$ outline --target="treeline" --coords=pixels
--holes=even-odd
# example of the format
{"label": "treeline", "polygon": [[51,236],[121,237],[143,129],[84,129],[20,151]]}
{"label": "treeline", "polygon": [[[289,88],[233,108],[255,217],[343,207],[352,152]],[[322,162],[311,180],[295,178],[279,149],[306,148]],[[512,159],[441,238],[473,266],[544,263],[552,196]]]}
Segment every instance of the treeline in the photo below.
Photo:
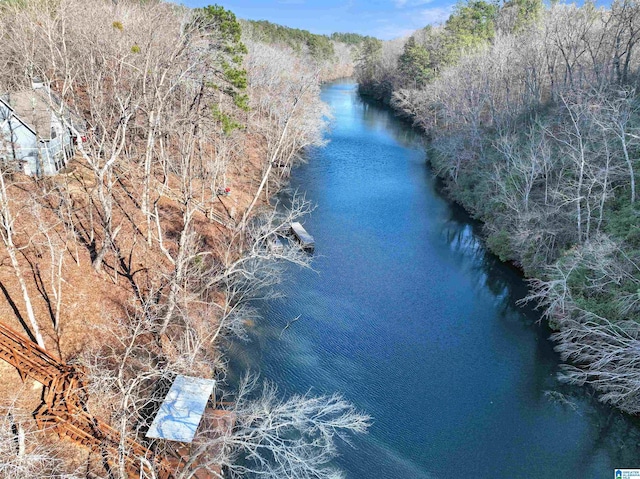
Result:
{"label": "treeline", "polygon": [[389,101],[394,92],[403,88],[418,89],[435,80],[443,69],[456,64],[461,58],[478,49],[484,47],[494,39],[496,35],[508,35],[520,32],[540,17],[543,7],[539,0],[512,0],[499,6],[497,2],[487,2],[479,0],[457,4],[452,14],[442,26],[427,26],[408,37],[385,42],[369,37],[363,39],[358,55],[359,66],[358,79],[361,91],[384,101]]}
{"label": "treeline", "polygon": [[[217,391],[231,401],[224,406],[235,427],[226,427],[217,418],[206,418],[189,452],[189,462],[174,473],[177,479],[204,473],[220,478],[220,466],[228,477],[337,477],[331,465],[336,435],[365,431],[369,420],[338,396],[279,398],[273,386],[246,379],[234,390],[223,381],[226,364],[220,345],[227,335],[244,336],[247,325],[256,318],[251,300],[269,295],[284,261],[307,265],[308,257],[295,247],[275,252],[269,245],[274,234],[309,207],[298,197],[288,212],[275,211],[267,200],[281,186],[307,146],[322,145],[326,108],[319,98],[321,72],[317,60],[306,54],[292,55],[290,48],[262,43],[243,30],[234,14],[217,5],[193,10],[161,1],[22,0],[0,3],[0,93],[29,90],[36,77],[87,125],[76,154],[62,174],[46,178],[26,177],[15,164],[3,163],[0,168],[0,280],[11,305],[2,303],[3,320],[37,339],[40,345],[86,372],[88,408],[122,434],[119,457],[75,455],[70,442],[54,443],[36,431],[28,408],[39,400],[37,390],[8,386],[19,377],[3,369],[0,424],[3,446],[0,450],[0,474],[4,477],[104,477],[104,465],[109,463],[109,477],[124,477],[130,438],[141,442],[158,405],[176,373],[219,379]],[[158,441],[145,444],[160,454],[174,454],[170,442]],[[14,139],[0,137],[0,148],[10,148]],[[153,468],[153,457],[138,458]]]}
{"label": "treeline", "polygon": [[351,33],[335,32],[329,37],[334,41],[352,45],[358,45],[367,39],[370,39],[374,37],[359,35],[361,34]]}
{"label": "treeline", "polygon": [[264,43],[275,44],[284,44],[298,51],[306,49],[312,57],[320,61],[330,59],[334,54],[334,46],[331,38],[324,35],[314,34],[308,31],[275,24],[265,20],[256,21],[254,20],[246,20],[245,22],[250,26],[256,39]]}
{"label": "treeline", "polygon": [[424,28],[407,39],[389,42],[365,41],[360,48],[357,75],[363,92],[387,102],[425,131],[429,139],[429,159],[435,171],[444,179],[451,196],[484,222],[488,246],[504,260],[518,264],[532,280],[531,297],[542,305],[556,333],[557,349],[566,362],[560,378],[574,384],[589,384],[601,393],[601,399],[629,413],[640,413],[640,364],[636,361],[640,343],[640,211],[638,207],[637,176],[640,152],[640,99],[637,92],[639,59],[640,5],[628,0],[615,1],[608,10],[587,2],[583,6],[555,3],[548,7],[532,0],[507,2],[500,5],[479,0],[460,4],[443,26]]}
{"label": "treeline", "polygon": [[330,36],[315,34],[305,30],[292,28],[276,24],[263,20],[259,21],[251,20],[241,20],[245,36],[261,43],[273,45],[282,50],[287,47],[294,55],[301,55],[313,59],[321,68],[321,80],[326,81],[343,77],[349,77],[353,75],[354,57],[354,46],[366,38],[358,34],[346,33],[335,33]]}

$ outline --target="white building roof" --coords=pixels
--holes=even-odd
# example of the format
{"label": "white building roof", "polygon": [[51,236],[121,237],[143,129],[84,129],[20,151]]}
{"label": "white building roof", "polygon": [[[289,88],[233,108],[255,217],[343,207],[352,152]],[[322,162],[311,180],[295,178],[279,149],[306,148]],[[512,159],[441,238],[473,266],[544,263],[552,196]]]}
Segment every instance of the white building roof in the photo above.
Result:
{"label": "white building roof", "polygon": [[207,402],[213,391],[215,384],[214,380],[177,375],[150,428],[145,437],[163,439],[188,443],[192,442],[203,415]]}

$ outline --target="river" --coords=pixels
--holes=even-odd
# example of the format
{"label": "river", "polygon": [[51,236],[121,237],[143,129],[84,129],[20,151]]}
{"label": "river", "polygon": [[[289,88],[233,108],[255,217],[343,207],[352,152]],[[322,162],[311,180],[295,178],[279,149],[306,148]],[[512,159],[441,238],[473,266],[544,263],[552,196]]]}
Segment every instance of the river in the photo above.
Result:
{"label": "river", "polygon": [[[638,426],[631,419],[599,404],[587,390],[560,385],[555,376],[560,364],[538,312],[515,305],[526,293],[526,286],[518,272],[489,255],[479,240],[479,226],[438,192],[437,182],[428,167],[419,135],[383,108],[359,99],[356,85],[348,80],[325,85],[322,95],[334,114],[327,146],[309,152],[308,162],[293,171],[292,190],[301,190],[318,207],[303,223],[316,240],[313,271],[290,267],[282,290],[286,297],[258,305],[264,318],[251,330],[251,342],[231,345],[232,371],[258,370],[263,377],[277,382],[283,394],[298,392],[331,393],[337,391],[374,418],[369,435],[356,438],[352,445],[341,444],[338,463],[349,479],[496,478],[611,478],[615,467],[640,467]],[[288,320],[301,317],[283,332]]]}

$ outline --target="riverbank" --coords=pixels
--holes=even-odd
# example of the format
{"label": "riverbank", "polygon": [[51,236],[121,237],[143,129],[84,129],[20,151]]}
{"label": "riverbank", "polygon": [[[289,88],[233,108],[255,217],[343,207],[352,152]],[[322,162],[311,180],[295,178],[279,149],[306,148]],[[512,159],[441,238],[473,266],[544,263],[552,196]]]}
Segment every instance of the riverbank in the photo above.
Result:
{"label": "riverbank", "polygon": [[[474,4],[454,12],[442,28],[418,30],[408,40],[371,44],[369,54],[358,67],[358,78],[365,91],[386,99],[393,108],[426,133],[430,163],[435,173],[444,180],[447,194],[483,223],[487,245],[501,260],[516,263],[530,280],[529,300],[540,306],[555,332],[552,336],[565,362],[559,377],[571,384],[587,385],[598,391],[600,399],[630,414],[640,413],[640,372],[633,358],[640,342],[640,228],[640,211],[636,198],[637,147],[634,127],[640,121],[634,76],[616,69],[616,48],[603,49],[588,62],[576,57],[575,64],[548,65],[545,60],[570,50],[593,51],[593,38],[612,38],[623,15],[617,6],[596,12],[585,6],[555,4],[548,8],[539,5],[539,17],[517,28],[505,20],[512,12],[508,6],[482,10],[482,4]],[[558,32],[572,29],[574,18],[591,18],[582,37],[558,37]],[[488,30],[467,30],[462,19],[476,8]],[[456,42],[471,39],[477,42],[474,48],[455,50]],[[637,65],[639,59],[629,53],[627,65]]]}
{"label": "riverbank", "polygon": [[[639,332],[635,323],[625,322],[633,319],[635,309],[621,308],[615,304],[618,299],[632,301],[638,280],[635,276],[632,257],[636,254],[633,222],[639,213],[624,205],[624,201],[612,202],[607,213],[627,216],[619,219],[611,218],[615,229],[605,229],[612,237],[594,237],[586,250],[574,249],[577,245],[568,238],[548,245],[547,228],[539,234],[532,230],[524,237],[505,226],[509,220],[492,209],[496,203],[496,190],[485,185],[486,180],[478,180],[477,170],[459,171],[452,176],[450,165],[461,161],[452,156],[451,142],[458,142],[456,138],[439,137],[437,130],[425,128],[405,107],[389,99],[385,101],[365,92],[364,96],[394,111],[400,119],[424,134],[428,165],[441,181],[441,189],[451,201],[455,202],[482,224],[482,237],[488,249],[502,261],[510,264],[530,281],[531,289],[526,300],[538,306],[545,313],[544,318],[554,331],[551,336],[557,343],[556,348],[569,363],[576,361],[559,376],[571,384],[588,385],[601,392],[614,391],[634,383],[635,372],[627,371],[626,359],[621,358],[617,364],[609,364],[605,367],[614,379],[612,383],[598,379],[600,372],[590,369],[595,359],[585,360],[580,351],[580,346],[572,346],[577,334],[584,342],[594,341],[601,343],[591,350],[594,357],[601,358],[616,349],[630,359]],[[615,391],[600,397],[626,412],[636,414],[639,406],[635,395],[621,399]],[[610,282],[610,291],[597,284],[592,292],[586,283],[602,273],[607,264],[618,272],[605,273],[602,283]],[[491,135],[482,139],[484,151],[493,150],[498,139]],[[592,322],[607,329],[600,336],[579,323]],[[632,340],[632,344],[620,344],[621,338],[629,334]],[[581,278],[569,278],[573,272]],[[630,192],[621,190],[622,196]]]}

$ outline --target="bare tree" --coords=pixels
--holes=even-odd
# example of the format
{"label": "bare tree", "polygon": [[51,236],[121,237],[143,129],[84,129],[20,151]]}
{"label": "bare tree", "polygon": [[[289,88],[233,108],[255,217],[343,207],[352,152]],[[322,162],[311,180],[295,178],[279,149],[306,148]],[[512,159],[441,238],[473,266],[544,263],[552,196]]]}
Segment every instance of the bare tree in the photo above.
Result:
{"label": "bare tree", "polygon": [[2,407],[0,414],[0,474],[3,478],[12,479],[20,479],[28,477],[36,477],[46,479],[73,479],[82,477],[79,473],[65,472],[68,467],[63,458],[63,448],[53,443],[46,444],[38,438],[41,433],[34,428],[31,419],[18,407],[14,403]]}
{"label": "bare tree", "polygon": [[266,381],[258,391],[258,376],[245,376],[239,385],[233,405],[226,411],[230,427],[203,431],[192,449],[191,464],[182,472],[181,478],[190,478],[199,470],[215,471],[212,466],[224,466],[232,478],[257,477],[274,479],[284,477],[294,477],[302,479],[321,479],[344,477],[330,462],[337,454],[336,438],[349,443],[348,434],[367,432],[371,418],[359,412],[339,395],[314,397],[310,395],[295,395],[287,399],[280,398],[276,386]]}
{"label": "bare tree", "polygon": [[637,351],[640,346],[640,332],[635,321],[625,321],[614,324],[603,318],[587,313],[579,320],[568,320],[560,331],[551,337],[558,342],[557,349],[563,359],[572,363],[563,365],[560,378],[569,383],[579,385],[590,385],[601,393],[599,399],[615,406],[630,414],[637,414],[640,410],[640,369],[637,364]]}
{"label": "bare tree", "polygon": [[631,203],[635,203],[636,197],[635,172],[634,161],[631,157],[630,151],[638,144],[638,136],[632,133],[631,124],[632,117],[637,107],[635,97],[635,89],[626,90],[622,89],[605,95],[599,95],[596,99],[600,105],[600,114],[596,118],[598,125],[607,133],[612,133],[618,141],[621,148],[622,157],[627,167],[629,173],[628,175],[631,193]]}
{"label": "bare tree", "polygon": [[278,293],[273,288],[281,281],[282,265],[287,263],[305,267],[310,267],[310,257],[295,243],[277,250],[272,247],[272,240],[279,234],[288,231],[291,222],[310,212],[310,205],[304,198],[295,196],[289,209],[272,210],[256,217],[250,222],[244,233],[250,242],[239,258],[234,249],[227,249],[224,269],[217,274],[213,271],[207,275],[206,289],[213,288],[225,292],[225,300],[221,308],[219,323],[211,339],[212,343],[222,336],[233,334],[242,338],[248,320],[257,317],[250,303],[257,298],[265,299],[272,298]]}
{"label": "bare tree", "polygon": [[15,208],[16,201],[11,198],[8,181],[11,175],[5,167],[0,168],[0,234],[7,251],[13,270],[21,290],[29,324],[36,341],[40,347],[45,348],[44,341],[34,312],[30,294],[18,259],[19,249],[15,242],[15,224],[16,218],[12,209]]}

